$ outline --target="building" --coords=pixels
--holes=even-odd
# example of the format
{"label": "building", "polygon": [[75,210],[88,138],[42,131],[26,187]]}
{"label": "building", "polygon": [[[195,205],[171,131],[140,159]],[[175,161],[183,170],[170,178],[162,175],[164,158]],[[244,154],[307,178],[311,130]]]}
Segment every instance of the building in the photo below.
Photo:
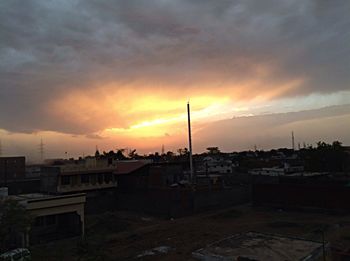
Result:
{"label": "building", "polygon": [[93,159],[69,162],[66,164],[41,167],[41,182],[40,191],[46,193],[57,195],[62,195],[76,193],[86,193],[87,200],[86,205],[86,213],[95,214],[107,211],[111,211],[117,207],[116,198],[116,190],[119,181],[117,177],[128,173],[147,164],[147,162],[134,160],[124,161],[117,161],[117,163],[110,164],[107,160],[97,160]]}
{"label": "building", "polygon": [[265,168],[259,168],[253,169],[249,171],[249,174],[254,175],[258,175],[277,176],[281,176],[288,175],[296,173],[301,173],[305,171],[304,166],[298,164],[296,165],[289,163],[285,162],[283,165],[283,167],[279,167]]}
{"label": "building", "polygon": [[22,157],[0,157],[0,186],[5,186],[10,182],[25,178],[25,157],[20,156]]}
{"label": "building", "polygon": [[36,193],[34,194],[25,194],[13,196],[8,196],[7,199],[15,200],[24,206],[29,215],[33,217],[34,221],[27,235],[22,235],[21,246],[26,247],[30,245],[69,237],[84,236],[84,223],[85,218],[84,207],[86,199],[85,198],[85,193],[56,196]]}
{"label": "building", "polygon": [[142,211],[158,215],[170,217],[178,217],[209,209],[231,206],[248,202],[251,194],[249,186],[240,185],[227,188],[223,187],[223,182],[222,175],[209,175],[197,176],[197,185],[191,185],[186,178],[182,163],[152,163],[137,167],[136,165],[132,170],[130,166],[125,165],[125,171],[117,173],[118,186],[117,188],[118,208],[131,210]]}
{"label": "building", "polygon": [[0,187],[7,187],[10,195],[38,192],[39,192],[40,186],[40,177],[28,176],[27,175],[25,163],[25,157],[0,157]]}
{"label": "building", "polygon": [[204,170],[202,170],[206,173],[215,174],[229,174],[233,173],[233,167],[235,167],[231,160],[229,160],[219,157],[214,157],[208,156],[203,159],[203,166]]}
{"label": "building", "polygon": [[280,176],[285,175],[285,169],[283,168],[273,167],[275,168],[266,168],[254,169],[249,171],[249,174],[254,175],[260,176],[258,175],[267,176]]}
{"label": "building", "polygon": [[303,261],[321,261],[329,255],[329,244],[323,242],[319,242],[284,236],[251,232],[241,234],[237,234],[211,244],[192,253],[193,257],[199,260],[207,261],[212,260],[223,260],[261,261],[266,260],[273,261],[288,260],[292,261],[296,260]]}
{"label": "building", "polygon": [[62,194],[91,191],[98,190],[115,188],[117,185],[116,180],[114,175],[116,170],[113,168],[83,168],[79,169],[77,168],[73,169],[57,167],[46,167],[42,169],[41,184],[41,191],[56,194]]}
{"label": "building", "polygon": [[67,164],[43,167],[41,167],[41,191],[56,194],[61,194],[81,192],[89,192],[115,189],[117,186],[117,176],[128,174],[148,164],[148,161],[131,160],[125,161],[118,161],[110,163],[106,160],[100,160],[90,159],[81,163]]}
{"label": "building", "polygon": [[116,175],[118,183],[118,190],[125,190],[129,191],[134,190],[142,190],[160,188],[167,188],[175,185],[181,183],[184,179],[183,169],[181,164],[175,163],[151,163],[140,161],[127,161],[121,162],[117,165]]}

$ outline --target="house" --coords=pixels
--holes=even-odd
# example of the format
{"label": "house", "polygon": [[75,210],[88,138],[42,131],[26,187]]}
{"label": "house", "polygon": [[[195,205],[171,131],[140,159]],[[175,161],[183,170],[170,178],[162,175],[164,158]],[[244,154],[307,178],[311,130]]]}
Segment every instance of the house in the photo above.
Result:
{"label": "house", "polygon": [[33,217],[34,221],[27,234],[21,236],[21,242],[19,242],[19,246],[26,247],[30,245],[63,238],[79,236],[84,237],[84,223],[85,218],[84,207],[86,199],[84,193],[56,196],[37,193],[31,194],[24,194],[12,196],[6,198],[17,201],[24,206],[29,215]]}
{"label": "house", "polygon": [[272,168],[266,168],[254,169],[249,171],[249,174],[253,175],[272,176],[278,176],[285,175],[285,170],[284,168],[274,167]]}
{"label": "house", "polygon": [[115,177],[116,169],[115,167],[97,167],[77,166],[73,167],[69,166],[49,166],[42,168],[41,181],[41,191],[56,194],[63,194],[80,192],[85,191],[83,192],[98,190],[102,190],[115,188],[117,185]]}
{"label": "house", "polygon": [[203,159],[203,165],[204,171],[205,173],[218,174],[229,174],[233,173],[233,167],[235,166],[232,162],[231,160],[223,159],[225,158],[208,156]]}
{"label": "house", "polygon": [[126,161],[118,161],[112,164],[104,160],[95,160],[94,158],[90,160],[74,161],[65,162],[66,164],[41,167],[41,181],[40,192],[58,195],[63,195],[75,193],[86,193],[87,200],[86,205],[86,212],[90,214],[94,214],[115,209],[117,206],[115,193],[119,182],[117,176],[125,175],[147,164],[147,161],[130,160]]}
{"label": "house", "polygon": [[110,162],[106,159],[99,159],[93,158],[78,162],[60,165],[47,166],[41,168],[41,191],[57,194],[63,194],[81,192],[88,192],[86,193],[101,191],[113,191],[118,185],[117,176],[128,174],[150,163],[148,162],[150,161],[136,160],[116,161]]}

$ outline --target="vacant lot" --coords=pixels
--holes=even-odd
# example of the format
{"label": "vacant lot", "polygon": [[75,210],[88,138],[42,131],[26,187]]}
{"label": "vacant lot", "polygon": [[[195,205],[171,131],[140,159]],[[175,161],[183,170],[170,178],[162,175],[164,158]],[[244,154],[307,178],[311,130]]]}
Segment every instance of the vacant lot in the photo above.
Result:
{"label": "vacant lot", "polygon": [[126,212],[116,212],[86,217],[86,237],[84,241],[76,239],[65,240],[38,246],[32,248],[34,260],[182,260],[194,260],[191,256],[192,251],[196,250],[212,242],[236,233],[254,231],[298,237],[313,240],[322,241],[322,231],[324,231],[326,241],[330,241],[332,246],[340,249],[344,252],[350,249],[350,215],[338,215],[322,213],[298,212],[286,211],[262,208],[254,208],[247,205],[203,213],[193,216],[172,220],[166,220],[145,215]]}

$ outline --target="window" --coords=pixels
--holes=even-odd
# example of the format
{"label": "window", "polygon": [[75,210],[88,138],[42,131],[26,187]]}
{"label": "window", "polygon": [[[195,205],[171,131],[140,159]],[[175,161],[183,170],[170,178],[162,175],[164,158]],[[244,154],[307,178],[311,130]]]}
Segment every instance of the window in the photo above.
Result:
{"label": "window", "polygon": [[71,184],[74,186],[78,185],[77,184],[77,178],[79,177],[75,176],[72,176],[71,179]]}
{"label": "window", "polygon": [[98,183],[101,184],[103,183],[103,174],[98,174]]}
{"label": "window", "polygon": [[70,183],[70,176],[62,176],[61,179],[61,184],[64,185],[69,185]]}
{"label": "window", "polygon": [[56,224],[56,215],[49,215],[47,216],[46,217],[46,225],[48,225],[48,226]]}
{"label": "window", "polygon": [[89,183],[89,175],[82,175],[81,178],[81,183],[85,183],[83,184]]}
{"label": "window", "polygon": [[42,216],[37,217],[35,219],[34,226],[38,227],[43,226],[44,226],[44,217]]}
{"label": "window", "polygon": [[109,173],[104,175],[105,181],[106,183],[110,183],[112,180],[112,175],[113,174]]}

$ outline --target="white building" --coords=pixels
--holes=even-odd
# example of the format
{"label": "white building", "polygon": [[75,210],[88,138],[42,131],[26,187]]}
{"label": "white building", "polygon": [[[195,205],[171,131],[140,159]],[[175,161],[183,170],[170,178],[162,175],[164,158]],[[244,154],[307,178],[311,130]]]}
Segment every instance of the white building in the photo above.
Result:
{"label": "white building", "polygon": [[203,159],[203,161],[204,169],[206,173],[210,173],[227,174],[233,173],[233,167],[235,166],[232,162],[231,160],[227,160],[220,158],[215,158],[208,156]]}

